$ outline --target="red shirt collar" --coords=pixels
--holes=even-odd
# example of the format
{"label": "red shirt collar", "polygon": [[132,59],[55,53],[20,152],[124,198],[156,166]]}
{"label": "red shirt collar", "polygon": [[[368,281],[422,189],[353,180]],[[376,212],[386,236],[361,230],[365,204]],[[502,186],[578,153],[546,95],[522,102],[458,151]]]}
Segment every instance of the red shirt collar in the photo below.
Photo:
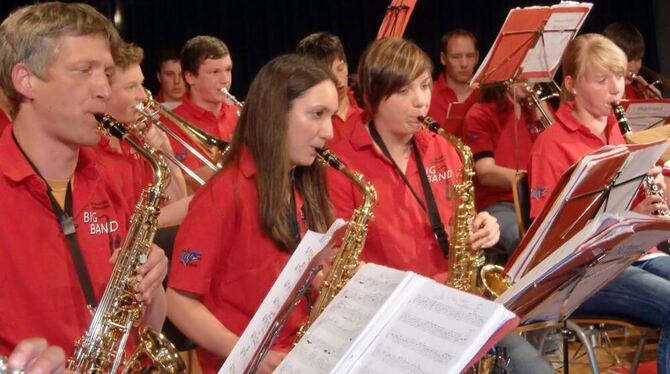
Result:
{"label": "red shirt collar", "polygon": [[[570,131],[574,132],[579,131],[586,131],[591,133],[574,115],[574,111],[575,105],[573,101],[565,101],[567,102],[562,102],[559,108],[556,112],[556,116],[561,123]],[[613,139],[613,132],[618,130],[617,122],[613,114],[610,114],[607,119],[607,124],[605,130],[608,141],[608,145]]]}
{"label": "red shirt collar", "polygon": [[[350,141],[355,150],[360,150],[366,147],[374,149],[372,137],[369,132],[368,127],[371,122],[369,122],[363,126],[355,126],[351,134]],[[414,134],[414,139],[418,148],[420,153],[423,154],[427,151],[431,143],[430,139],[431,139],[436,135],[427,130],[423,129]]]}
{"label": "red shirt collar", "polygon": [[[20,182],[33,176],[37,177],[36,173],[13,138],[12,131],[9,130],[4,132],[0,140],[0,147],[3,151],[3,157],[0,158],[0,171],[11,180],[15,182]],[[96,164],[96,157],[93,149],[81,147],[79,151],[78,163],[76,167],[76,172],[82,174],[85,178],[94,179],[99,175]]]}

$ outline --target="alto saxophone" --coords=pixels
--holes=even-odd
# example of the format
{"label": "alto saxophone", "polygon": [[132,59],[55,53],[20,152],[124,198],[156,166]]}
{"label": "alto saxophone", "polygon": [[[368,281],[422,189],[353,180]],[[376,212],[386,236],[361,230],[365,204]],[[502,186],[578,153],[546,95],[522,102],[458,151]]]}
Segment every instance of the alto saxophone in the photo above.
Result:
{"label": "alto saxophone", "polygon": [[426,116],[419,118],[423,126],[432,132],[442,136],[453,145],[459,154],[462,163],[461,182],[453,186],[458,205],[454,211],[452,222],[452,233],[449,248],[449,269],[446,284],[459,290],[479,295],[483,292],[482,288],[479,284],[479,270],[484,264],[484,258],[483,251],[473,251],[469,242],[470,229],[476,215],[474,199],[474,187],[472,179],[474,175],[474,163],[470,148],[459,139],[443,130],[431,117]]}
{"label": "alto saxophone", "polygon": [[[124,356],[124,350],[134,324],[142,318],[145,307],[143,302],[137,300],[133,289],[139,268],[146,259],[151,249],[154,235],[157,228],[157,218],[169,179],[169,170],[167,164],[150,146],[135,139],[124,126],[108,116],[99,114],[95,116],[103,131],[126,141],[151,164],[154,174],[154,181],[142,191],[142,196],[135,209],[127,236],[117,258],[111,275],[88,330],[75,344],[74,354],[68,362],[68,369],[78,373],[116,373]],[[139,339],[138,348],[123,364],[123,373],[141,371],[140,360],[145,354],[152,361],[154,366],[166,373],[185,373],[185,366],[176,349],[163,335],[145,326],[139,329]]]}
{"label": "alto saxophone", "polygon": [[330,269],[321,285],[318,296],[310,311],[309,317],[296,334],[296,344],[332,300],[341,290],[352,276],[360,262],[359,258],[366,239],[369,221],[373,219],[373,209],[377,201],[377,194],[373,185],[364,179],[363,175],[348,168],[337,156],[327,149],[319,149],[317,158],[318,162],[324,166],[330,166],[342,172],[363,194],[363,203],[353,211],[343,238],[341,246],[334,258]]}

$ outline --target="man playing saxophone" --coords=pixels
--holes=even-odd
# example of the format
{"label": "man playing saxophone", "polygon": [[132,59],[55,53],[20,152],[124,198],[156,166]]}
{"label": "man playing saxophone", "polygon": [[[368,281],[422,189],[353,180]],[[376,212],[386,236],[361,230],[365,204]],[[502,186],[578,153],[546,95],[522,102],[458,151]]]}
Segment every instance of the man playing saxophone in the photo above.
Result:
{"label": "man playing saxophone", "polygon": [[[454,187],[461,182],[461,159],[454,145],[442,137],[422,129],[420,118],[426,115],[431,99],[432,80],[430,75],[432,67],[429,57],[415,44],[406,40],[389,38],[375,41],[368,47],[359,60],[358,77],[366,110],[370,115],[370,122],[354,125],[348,136],[333,140],[329,146],[353,169],[360,171],[377,188],[378,198],[374,221],[370,222],[366,244],[362,253],[362,260],[414,272],[444,281],[450,265],[446,251],[452,250],[449,244],[463,238],[470,243],[459,243],[476,250],[492,246],[499,240],[499,227],[495,219],[484,211],[471,217],[472,224],[464,222],[465,232],[470,225],[470,232],[447,234],[449,227],[456,224],[452,218],[454,211],[461,209],[455,201]],[[553,371],[530,346],[518,337],[511,337],[515,340],[508,345],[514,372],[527,373],[552,373]],[[328,173],[329,193],[338,217],[347,218],[354,207],[360,205],[359,195],[345,179],[335,173]]]}
{"label": "man playing saxophone", "polygon": [[[105,112],[110,93],[109,77],[114,67],[112,52],[119,42],[119,37],[111,22],[88,5],[51,2],[23,7],[13,12],[0,26],[0,85],[9,100],[13,123],[3,132],[0,142],[4,153],[0,161],[0,204],[5,212],[0,217],[0,239],[3,244],[3,258],[0,262],[0,305],[4,306],[0,318],[0,355],[7,355],[23,339],[39,335],[71,354],[74,340],[81,336],[91,322],[90,306],[100,297],[110,276],[115,249],[119,247],[129,224],[129,211],[116,185],[99,165],[92,149],[100,140],[95,114]],[[141,323],[159,329],[165,315],[165,298],[161,283],[167,271],[167,261],[161,249],[154,247],[140,268],[135,295],[149,305]],[[75,264],[81,265],[77,273]]]}

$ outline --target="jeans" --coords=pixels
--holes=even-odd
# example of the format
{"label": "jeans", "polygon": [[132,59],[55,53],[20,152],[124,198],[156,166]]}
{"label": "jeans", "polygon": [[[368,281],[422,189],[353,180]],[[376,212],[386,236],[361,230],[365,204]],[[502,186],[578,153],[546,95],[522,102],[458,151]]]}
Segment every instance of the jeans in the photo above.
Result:
{"label": "jeans", "polygon": [[529,342],[519,335],[514,333],[510,333],[500,340],[496,346],[505,348],[509,362],[508,368],[510,373],[517,374],[552,374],[556,372],[549,363],[542,358],[537,349],[532,346]]}
{"label": "jeans", "polygon": [[497,219],[497,221],[500,227],[500,238],[497,247],[503,250],[507,258],[509,258],[518,246],[520,239],[519,228],[515,212],[514,205],[512,202],[505,202],[501,201],[490,205],[483,210],[487,212]]}
{"label": "jeans", "polygon": [[619,317],[630,319],[660,328],[661,331],[657,354],[657,373],[670,373],[670,256],[662,256],[644,261],[639,261],[628,267],[616,278],[584,303],[575,311],[574,315],[593,315]]}

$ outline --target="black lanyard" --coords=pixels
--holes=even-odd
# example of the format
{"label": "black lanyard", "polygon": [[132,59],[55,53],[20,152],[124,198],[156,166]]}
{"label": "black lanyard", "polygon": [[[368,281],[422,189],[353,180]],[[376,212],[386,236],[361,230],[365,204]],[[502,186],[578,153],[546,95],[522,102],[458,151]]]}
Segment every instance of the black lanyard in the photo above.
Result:
{"label": "black lanyard", "polygon": [[291,233],[292,238],[294,242],[294,247],[291,253],[294,251],[301,239],[300,227],[298,222],[297,209],[297,205],[295,195],[295,179],[294,174],[295,170],[292,170],[290,177],[290,200],[288,208],[289,209],[288,216]]}
{"label": "black lanyard", "polygon": [[399,167],[391,155],[376,129],[373,122],[370,122],[369,128],[372,137],[375,142],[380,148],[385,156],[390,160],[408,188],[412,193],[420,206],[427,214],[436,239],[445,257],[448,256],[449,248],[449,239],[441,219],[434,196],[432,189],[431,189],[422,159],[414,138],[412,138],[412,145],[418,169],[422,184],[422,188],[426,199],[426,204],[423,203],[418,195],[411,185],[404,172]]}
{"label": "black lanyard", "polygon": [[50,186],[42,176],[32,162],[18,144],[14,136],[15,143],[35,172],[45,183],[47,187],[47,193],[55,216],[68,243],[71,255],[87,305],[91,308],[97,307],[97,300],[94,293],[90,277],[77,239],[76,230],[76,226],[73,220],[72,207],[72,194],[71,181],[68,181],[64,205],[62,209],[53,194]]}

